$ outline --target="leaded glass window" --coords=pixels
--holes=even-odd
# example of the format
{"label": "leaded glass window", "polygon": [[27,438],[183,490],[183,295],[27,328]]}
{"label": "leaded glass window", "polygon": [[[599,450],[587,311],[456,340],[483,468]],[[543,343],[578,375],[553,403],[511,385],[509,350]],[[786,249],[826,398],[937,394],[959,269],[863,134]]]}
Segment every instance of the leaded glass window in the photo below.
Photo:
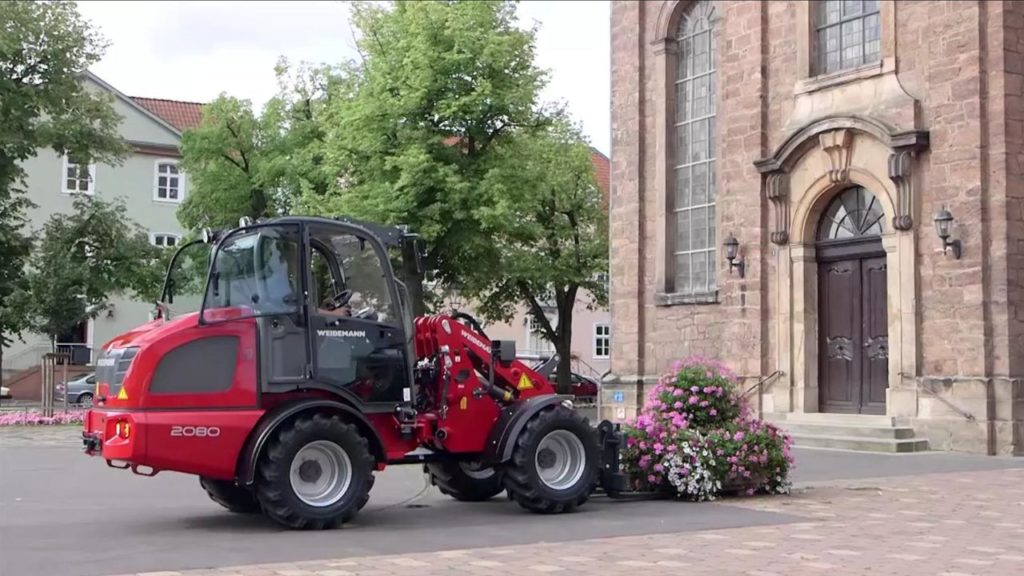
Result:
{"label": "leaded glass window", "polygon": [[716,139],[716,97],[717,93],[715,15],[715,6],[710,0],[700,0],[689,7],[680,20],[677,36],[678,56],[677,62],[674,128],[675,136],[675,199],[674,204],[675,234],[674,249],[675,265],[674,292],[685,294],[708,293],[716,288],[716,250],[715,207],[717,184],[715,153]]}
{"label": "leaded glass window", "polygon": [[880,17],[878,0],[818,0],[814,6],[817,64],[816,74],[826,74],[854,68],[880,60]]}
{"label": "leaded glass window", "polygon": [[885,231],[884,224],[884,211],[874,195],[862,187],[853,187],[845,190],[832,200],[823,214],[818,229],[817,240],[822,241],[852,239],[867,236],[875,236],[880,235]]}

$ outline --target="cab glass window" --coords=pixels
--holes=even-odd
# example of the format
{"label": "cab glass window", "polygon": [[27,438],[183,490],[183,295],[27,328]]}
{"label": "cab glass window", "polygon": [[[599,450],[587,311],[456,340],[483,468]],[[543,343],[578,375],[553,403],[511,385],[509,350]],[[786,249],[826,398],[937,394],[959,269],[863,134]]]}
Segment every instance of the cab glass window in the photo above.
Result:
{"label": "cab glass window", "polygon": [[327,300],[350,290],[352,295],[348,298],[345,313],[350,313],[353,318],[389,323],[397,322],[397,316],[382,261],[375,247],[365,239],[348,232],[341,232],[327,228],[312,228],[311,233],[311,255],[313,284],[317,293],[315,302],[324,309]]}
{"label": "cab glass window", "polygon": [[203,315],[204,321],[249,316],[263,316],[293,314],[299,312],[301,303],[300,237],[298,227],[277,225],[256,228],[236,233],[226,239],[217,250],[207,284]]}

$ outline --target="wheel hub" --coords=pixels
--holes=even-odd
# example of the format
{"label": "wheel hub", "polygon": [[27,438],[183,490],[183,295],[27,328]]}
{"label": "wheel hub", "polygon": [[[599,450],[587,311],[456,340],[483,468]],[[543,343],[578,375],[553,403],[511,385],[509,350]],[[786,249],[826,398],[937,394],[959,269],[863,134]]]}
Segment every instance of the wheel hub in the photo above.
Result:
{"label": "wheel hub", "polygon": [[538,451],[537,459],[538,467],[544,469],[550,469],[556,464],[557,456],[550,448],[544,448]]}
{"label": "wheel hub", "polygon": [[299,465],[299,477],[303,482],[312,483],[319,479],[323,472],[322,468],[319,462],[315,460],[306,460]]}
{"label": "wheel hub", "polygon": [[295,455],[292,461],[289,478],[292,489],[299,500],[313,507],[326,507],[338,502],[347,493],[353,477],[353,469],[351,461],[345,450],[336,443],[325,440],[316,440],[302,447]]}
{"label": "wheel hub", "polygon": [[565,490],[573,487],[582,477],[588,465],[586,451],[581,440],[569,430],[560,429],[552,431],[542,438],[538,446],[535,457],[535,464],[541,482],[551,489],[558,490]]}

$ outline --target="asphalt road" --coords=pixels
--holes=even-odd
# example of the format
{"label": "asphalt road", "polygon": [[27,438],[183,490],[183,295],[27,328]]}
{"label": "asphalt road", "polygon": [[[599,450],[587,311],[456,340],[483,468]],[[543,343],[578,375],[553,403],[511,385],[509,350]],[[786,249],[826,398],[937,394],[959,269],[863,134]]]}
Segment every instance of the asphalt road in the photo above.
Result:
{"label": "asphalt road", "polygon": [[[259,516],[231,515],[206,498],[194,477],[167,472],[149,479],[111,468],[69,446],[13,445],[0,442],[0,576],[47,574],[87,576],[384,554],[574,540],[603,537],[779,524],[798,520],[791,516],[760,512],[714,503],[620,502],[597,497],[575,514],[543,517],[529,514],[501,497],[482,504],[460,504],[428,488],[419,467],[394,467],[379,475],[369,504],[354,523],[340,530],[317,533],[282,531]],[[905,457],[800,450],[795,480],[799,483],[915,473],[1024,466],[1024,460],[930,454]]]}

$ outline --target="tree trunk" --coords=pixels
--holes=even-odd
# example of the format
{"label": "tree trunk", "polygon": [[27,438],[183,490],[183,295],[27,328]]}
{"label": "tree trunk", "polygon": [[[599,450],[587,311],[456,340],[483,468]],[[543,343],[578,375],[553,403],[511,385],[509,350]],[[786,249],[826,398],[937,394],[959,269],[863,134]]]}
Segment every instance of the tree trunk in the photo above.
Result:
{"label": "tree trunk", "polygon": [[572,318],[575,299],[575,289],[571,288],[565,292],[558,292],[555,297],[558,314],[556,336],[554,344],[559,357],[559,361],[557,369],[557,389],[560,394],[571,394],[572,331]]}
{"label": "tree trunk", "polygon": [[556,391],[560,394],[571,394],[571,341],[559,334],[554,344],[559,358],[556,375]]}

